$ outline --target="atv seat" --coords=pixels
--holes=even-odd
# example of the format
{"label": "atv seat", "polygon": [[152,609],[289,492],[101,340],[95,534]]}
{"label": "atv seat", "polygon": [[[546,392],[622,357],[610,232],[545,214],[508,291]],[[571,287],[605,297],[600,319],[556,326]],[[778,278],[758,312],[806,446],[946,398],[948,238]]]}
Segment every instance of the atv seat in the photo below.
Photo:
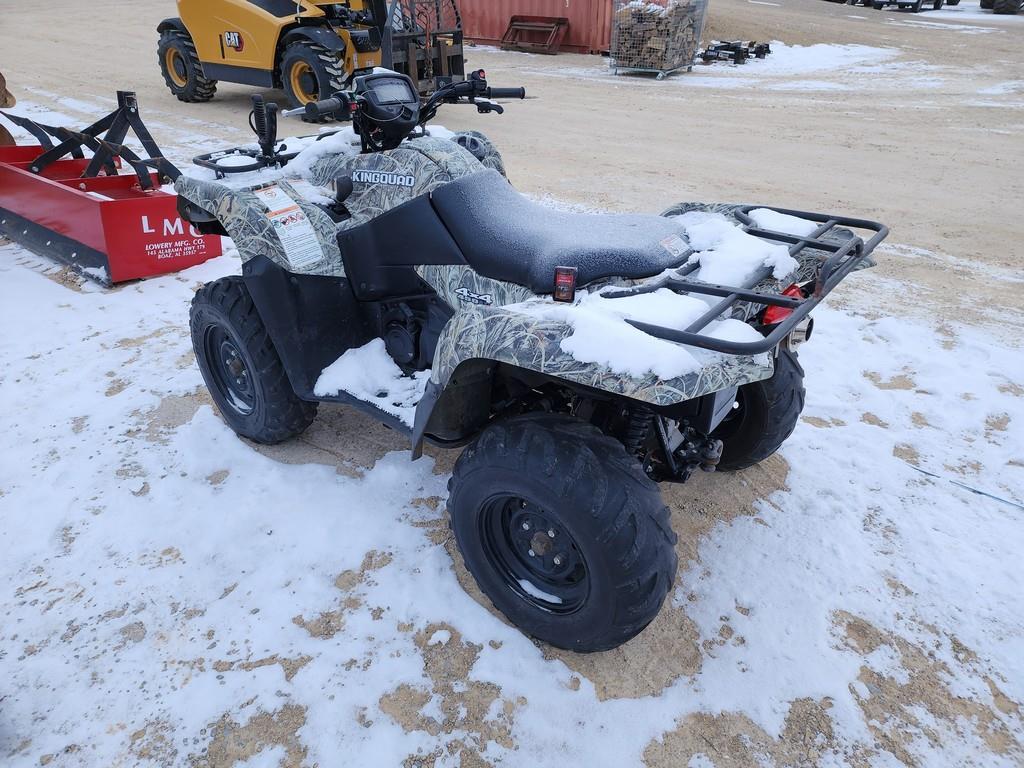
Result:
{"label": "atv seat", "polygon": [[579,287],[606,277],[646,278],[683,263],[691,253],[682,226],[670,219],[653,215],[582,214],[559,211],[534,203],[517,191],[497,172],[490,170],[470,175],[436,189],[430,197],[434,208],[471,267],[483,276],[524,286],[538,294],[553,293],[556,267],[576,267]]}

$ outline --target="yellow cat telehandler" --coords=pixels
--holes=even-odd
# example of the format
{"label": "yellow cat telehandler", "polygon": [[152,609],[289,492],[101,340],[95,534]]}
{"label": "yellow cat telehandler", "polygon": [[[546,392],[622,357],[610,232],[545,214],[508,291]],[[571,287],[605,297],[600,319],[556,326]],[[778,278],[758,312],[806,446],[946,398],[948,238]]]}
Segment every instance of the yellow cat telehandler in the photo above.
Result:
{"label": "yellow cat telehandler", "polygon": [[409,75],[425,95],[447,81],[464,79],[462,24],[455,0],[390,0],[290,0],[177,0],[179,17],[166,19],[159,26],[158,58],[166,84],[178,100],[201,103],[214,97],[218,80],[284,90],[293,107],[327,98],[346,87],[356,75],[382,65]]}

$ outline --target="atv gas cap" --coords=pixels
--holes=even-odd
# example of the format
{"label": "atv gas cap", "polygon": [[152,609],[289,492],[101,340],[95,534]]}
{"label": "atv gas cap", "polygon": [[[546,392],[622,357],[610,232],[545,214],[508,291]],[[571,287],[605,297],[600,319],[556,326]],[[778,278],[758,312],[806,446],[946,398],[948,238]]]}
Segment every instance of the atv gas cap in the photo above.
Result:
{"label": "atv gas cap", "polygon": [[554,292],[554,300],[560,302],[572,303],[575,299],[577,268],[573,267],[556,267],[555,271]]}

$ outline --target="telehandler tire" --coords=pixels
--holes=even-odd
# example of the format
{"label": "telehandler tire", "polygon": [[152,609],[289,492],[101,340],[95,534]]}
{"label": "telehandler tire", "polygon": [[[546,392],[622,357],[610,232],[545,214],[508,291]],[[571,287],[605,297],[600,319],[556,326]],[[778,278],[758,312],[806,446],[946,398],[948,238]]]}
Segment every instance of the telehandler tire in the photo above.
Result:
{"label": "telehandler tire", "polygon": [[775,363],[775,372],[771,378],[741,386],[738,390],[735,408],[712,433],[712,437],[723,441],[723,454],[717,469],[721,471],[733,471],[747,468],[763,461],[775,453],[795,428],[805,403],[804,373],[795,352],[781,347]]}
{"label": "telehandler tire", "polygon": [[564,415],[543,413],[522,415],[492,424],[459,457],[450,480],[448,507],[451,526],[466,567],[493,605],[522,631],[552,645],[580,653],[613,649],[637,635],[655,618],[673,584],[677,568],[676,537],[670,526],[668,511],[655,484],[619,442],[589,424]]}
{"label": "telehandler tire", "polygon": [[183,31],[172,29],[161,33],[158,49],[159,62],[165,82],[173,94],[182,102],[205,102],[211,100],[216,93],[217,81],[206,78],[191,37]]}
{"label": "telehandler tire", "polygon": [[307,40],[300,40],[287,45],[281,58],[280,77],[284,90],[293,107],[301,107],[308,103],[327,98],[344,89],[346,80],[344,63],[337,53],[328,50]]}
{"label": "telehandler tire", "polygon": [[1003,15],[1012,15],[1017,13],[1022,8],[1021,0],[994,0],[992,8],[994,14]]}
{"label": "telehandler tire", "polygon": [[986,10],[992,10],[994,5],[994,0],[980,0],[979,4],[981,9]]}
{"label": "telehandler tire", "polygon": [[192,302],[190,316],[191,335],[198,365],[210,393],[226,423],[238,434],[261,444],[276,444],[300,434],[313,422],[318,404],[300,400],[293,390],[283,365],[241,277],[231,276],[207,284],[198,291]]}

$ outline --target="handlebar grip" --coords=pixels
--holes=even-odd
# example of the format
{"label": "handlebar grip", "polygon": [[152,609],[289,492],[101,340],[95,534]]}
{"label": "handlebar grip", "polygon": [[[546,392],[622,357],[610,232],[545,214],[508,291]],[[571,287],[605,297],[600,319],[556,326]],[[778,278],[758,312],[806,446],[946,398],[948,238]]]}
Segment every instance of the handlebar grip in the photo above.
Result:
{"label": "handlebar grip", "polygon": [[318,118],[341,111],[343,104],[339,98],[330,98],[328,99],[307,103],[305,107],[305,116],[312,118]]}
{"label": "handlebar grip", "polygon": [[500,98],[525,99],[526,95],[526,89],[521,87],[519,88],[492,88],[490,87],[486,89],[486,98]]}

